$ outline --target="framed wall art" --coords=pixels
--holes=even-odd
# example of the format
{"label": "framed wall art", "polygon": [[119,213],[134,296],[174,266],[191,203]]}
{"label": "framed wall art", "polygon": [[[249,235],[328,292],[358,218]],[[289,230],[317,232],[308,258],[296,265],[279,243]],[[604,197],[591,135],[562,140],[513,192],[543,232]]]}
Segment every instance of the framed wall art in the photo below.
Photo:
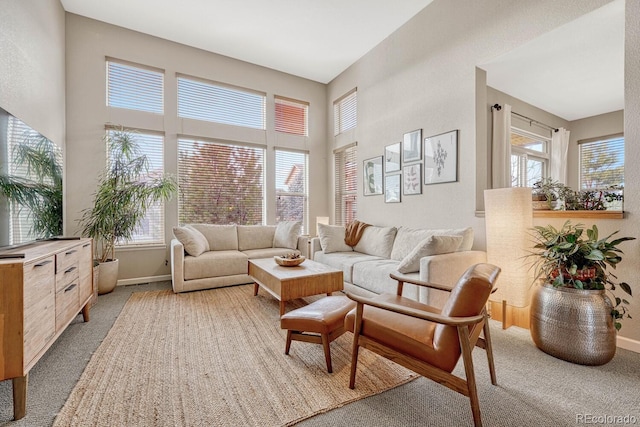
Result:
{"label": "framed wall art", "polygon": [[424,165],[425,169],[424,174],[424,183],[425,185],[457,181],[457,173],[458,167],[457,163],[458,151],[458,130],[454,130],[446,133],[429,137],[424,139]]}
{"label": "framed wall art", "polygon": [[418,163],[416,164],[408,165],[404,166],[403,171],[403,194],[406,195],[422,194],[421,165],[422,164]]}
{"label": "framed wall art", "polygon": [[385,153],[384,157],[385,161],[385,173],[400,171],[401,161],[401,144],[400,142],[392,144],[385,147]]}
{"label": "framed wall art", "polygon": [[404,134],[403,141],[403,154],[402,159],[404,163],[410,162],[417,161],[421,160],[421,139],[422,131],[423,130],[420,129]]}
{"label": "framed wall art", "polygon": [[365,196],[372,195],[378,195],[383,194],[383,156],[371,158],[363,161],[363,175],[364,183],[363,181],[364,194]]}
{"label": "framed wall art", "polygon": [[401,174],[394,174],[385,176],[385,187],[384,191],[386,203],[397,203],[401,202]]}

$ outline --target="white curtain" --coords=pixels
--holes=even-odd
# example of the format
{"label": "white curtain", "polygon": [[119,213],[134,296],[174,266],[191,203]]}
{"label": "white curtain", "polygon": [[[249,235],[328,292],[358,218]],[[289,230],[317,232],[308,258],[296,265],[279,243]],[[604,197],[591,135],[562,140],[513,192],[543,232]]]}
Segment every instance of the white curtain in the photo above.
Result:
{"label": "white curtain", "polygon": [[502,188],[511,187],[511,143],[510,139],[511,129],[511,115],[512,107],[505,103],[500,110],[493,108],[492,148],[492,188]]}
{"label": "white curtain", "polygon": [[564,184],[567,184],[567,159],[570,131],[564,128],[559,128],[557,132],[552,132],[550,160],[550,177],[554,180]]}

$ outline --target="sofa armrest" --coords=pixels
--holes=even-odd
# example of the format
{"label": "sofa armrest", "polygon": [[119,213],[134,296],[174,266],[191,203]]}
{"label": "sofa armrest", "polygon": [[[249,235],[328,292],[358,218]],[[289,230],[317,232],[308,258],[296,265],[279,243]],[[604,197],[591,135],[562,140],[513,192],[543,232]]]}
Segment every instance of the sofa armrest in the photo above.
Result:
{"label": "sofa armrest", "polygon": [[308,235],[300,235],[302,236],[298,236],[297,244],[297,248],[300,252],[302,256],[308,258],[310,257],[309,250],[309,243],[310,239]]}
{"label": "sofa armrest", "polygon": [[182,292],[184,289],[184,246],[176,239],[172,239],[171,244],[171,267],[172,283],[173,291],[176,293]]}
{"label": "sofa armrest", "polygon": [[309,243],[309,255],[310,259],[313,259],[314,254],[319,251],[323,251],[321,246],[319,237],[312,237]]}

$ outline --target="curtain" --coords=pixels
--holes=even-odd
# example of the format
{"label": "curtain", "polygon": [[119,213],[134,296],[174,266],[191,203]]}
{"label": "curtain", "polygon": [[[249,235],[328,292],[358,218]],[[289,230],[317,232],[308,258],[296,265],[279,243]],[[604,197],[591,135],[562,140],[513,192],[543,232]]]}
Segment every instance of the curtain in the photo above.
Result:
{"label": "curtain", "polygon": [[512,107],[505,103],[500,110],[493,108],[492,147],[492,188],[502,188],[511,187],[511,144],[510,140],[511,126],[511,113]]}
{"label": "curtain", "polygon": [[559,128],[558,131],[552,133],[550,160],[550,177],[554,180],[566,184],[567,178],[567,159],[570,131],[564,128]]}

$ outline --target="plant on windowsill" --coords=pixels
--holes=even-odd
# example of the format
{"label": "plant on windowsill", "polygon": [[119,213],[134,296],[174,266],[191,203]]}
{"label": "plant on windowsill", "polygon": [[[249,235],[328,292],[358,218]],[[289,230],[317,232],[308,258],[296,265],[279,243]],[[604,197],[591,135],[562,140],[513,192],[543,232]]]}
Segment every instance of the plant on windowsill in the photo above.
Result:
{"label": "plant on windowsill", "polygon": [[[534,258],[535,276],[541,283],[534,292],[531,305],[531,335],[537,346],[553,356],[576,363],[595,365],[607,363],[615,353],[615,342],[616,332],[621,326],[620,319],[631,318],[627,309],[628,301],[615,295],[618,288],[632,296],[631,286],[624,282],[616,283],[616,276],[608,270],[613,269],[622,261],[622,251],[618,246],[623,242],[636,239],[632,237],[612,238],[617,232],[600,239],[597,226],[587,229],[582,224],[572,225],[568,220],[559,230],[550,225],[534,227],[535,251],[530,255]],[[607,293],[612,294],[615,304],[608,297]]]}
{"label": "plant on windowsill", "polygon": [[111,292],[116,286],[118,268],[115,253],[116,243],[129,241],[145,216],[149,207],[156,203],[169,200],[177,190],[175,178],[162,174],[150,173],[148,157],[140,152],[134,131],[121,129],[108,132],[105,138],[108,156],[107,168],[100,176],[92,208],[84,209],[80,223],[83,235],[94,238],[96,251],[95,256],[100,263],[99,282],[98,286],[100,294]]}

